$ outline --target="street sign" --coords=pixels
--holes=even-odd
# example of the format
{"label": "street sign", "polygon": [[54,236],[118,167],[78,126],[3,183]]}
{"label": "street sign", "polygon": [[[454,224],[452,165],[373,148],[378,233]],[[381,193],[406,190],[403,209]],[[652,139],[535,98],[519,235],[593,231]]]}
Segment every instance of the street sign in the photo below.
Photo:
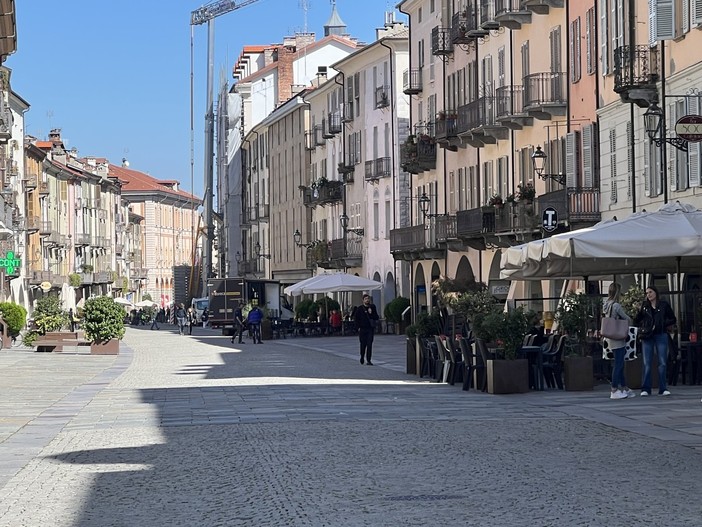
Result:
{"label": "street sign", "polygon": [[547,232],[552,232],[556,230],[558,226],[558,215],[556,210],[552,207],[547,207],[542,213],[542,228]]}
{"label": "street sign", "polygon": [[676,121],[675,131],[679,138],[689,142],[698,142],[702,141],[702,116],[698,115],[685,115]]}

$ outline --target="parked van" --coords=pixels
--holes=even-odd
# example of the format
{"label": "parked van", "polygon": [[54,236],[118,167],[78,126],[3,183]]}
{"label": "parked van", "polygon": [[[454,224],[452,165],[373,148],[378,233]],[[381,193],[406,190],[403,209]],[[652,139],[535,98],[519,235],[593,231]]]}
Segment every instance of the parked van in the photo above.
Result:
{"label": "parked van", "polygon": [[204,297],[202,298],[193,298],[191,304],[192,309],[195,313],[197,322],[201,322],[202,313],[205,309],[209,307],[209,298]]}

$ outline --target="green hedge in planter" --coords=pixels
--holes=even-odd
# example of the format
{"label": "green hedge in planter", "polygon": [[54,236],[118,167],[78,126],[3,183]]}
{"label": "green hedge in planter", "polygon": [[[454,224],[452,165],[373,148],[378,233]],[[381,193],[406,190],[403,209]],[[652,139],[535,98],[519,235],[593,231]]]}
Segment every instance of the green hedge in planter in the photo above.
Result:
{"label": "green hedge in planter", "polygon": [[38,336],[51,332],[60,331],[64,326],[68,324],[68,317],[66,312],[62,310],[60,298],[54,296],[43,296],[37,300],[32,315],[34,322],[34,329],[26,333],[23,337],[23,343],[31,347]]}
{"label": "green hedge in planter", "polygon": [[89,299],[85,302],[84,311],[84,321],[83,325],[87,339],[96,342],[105,342],[114,338],[121,339],[125,333],[124,324],[124,311],[122,307],[116,303],[109,297],[102,296]]}
{"label": "green hedge in planter", "polygon": [[397,297],[391,301],[385,306],[384,311],[384,316],[386,320],[398,324],[402,322],[402,314],[406,308],[410,305],[410,299],[403,297]]}
{"label": "green hedge in planter", "polygon": [[0,312],[8,327],[8,333],[14,336],[19,335],[20,331],[24,328],[26,323],[27,311],[23,306],[9,302],[2,302],[0,305]]}
{"label": "green hedge in planter", "polygon": [[73,273],[69,275],[69,285],[72,287],[80,287],[82,283],[82,278],[80,274],[76,273]]}

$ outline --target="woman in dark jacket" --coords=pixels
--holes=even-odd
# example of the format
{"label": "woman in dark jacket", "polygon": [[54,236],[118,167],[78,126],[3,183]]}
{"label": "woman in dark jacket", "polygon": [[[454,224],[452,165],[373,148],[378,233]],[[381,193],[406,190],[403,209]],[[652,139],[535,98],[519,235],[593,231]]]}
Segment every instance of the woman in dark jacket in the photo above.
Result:
{"label": "woman in dark jacket", "polygon": [[634,321],[635,325],[640,328],[639,332],[642,338],[642,344],[644,368],[644,375],[641,396],[648,396],[651,392],[651,370],[654,349],[656,350],[658,359],[659,387],[659,395],[667,396],[671,394],[666,385],[667,377],[668,331],[672,331],[676,323],[676,318],[669,303],[659,298],[658,289],[654,286],[650,286],[646,288],[646,298]]}

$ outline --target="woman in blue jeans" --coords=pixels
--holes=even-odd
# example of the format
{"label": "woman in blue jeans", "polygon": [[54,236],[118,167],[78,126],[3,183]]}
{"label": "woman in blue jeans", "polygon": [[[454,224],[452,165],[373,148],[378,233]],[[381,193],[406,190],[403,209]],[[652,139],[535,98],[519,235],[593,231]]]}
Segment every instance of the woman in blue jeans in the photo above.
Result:
{"label": "woman in blue jeans", "polygon": [[669,396],[670,392],[667,388],[668,331],[672,331],[676,323],[676,318],[669,303],[659,298],[658,289],[654,286],[650,286],[646,288],[646,298],[640,310],[635,319],[635,324],[640,328],[639,333],[642,337],[642,342],[644,369],[644,375],[641,396],[648,396],[651,392],[651,369],[654,350],[658,353],[659,395]]}
{"label": "woman in blue jeans", "polygon": [[[610,348],[614,356],[614,365],[612,374],[610,399],[621,399],[635,396],[634,392],[629,389],[626,382],[624,372],[624,362],[626,350],[626,339],[617,340],[608,338]],[[621,288],[620,284],[614,283],[609,285],[608,296],[603,305],[603,315],[610,318],[626,320],[630,326],[632,321],[626,313],[619,302],[620,292]]]}

